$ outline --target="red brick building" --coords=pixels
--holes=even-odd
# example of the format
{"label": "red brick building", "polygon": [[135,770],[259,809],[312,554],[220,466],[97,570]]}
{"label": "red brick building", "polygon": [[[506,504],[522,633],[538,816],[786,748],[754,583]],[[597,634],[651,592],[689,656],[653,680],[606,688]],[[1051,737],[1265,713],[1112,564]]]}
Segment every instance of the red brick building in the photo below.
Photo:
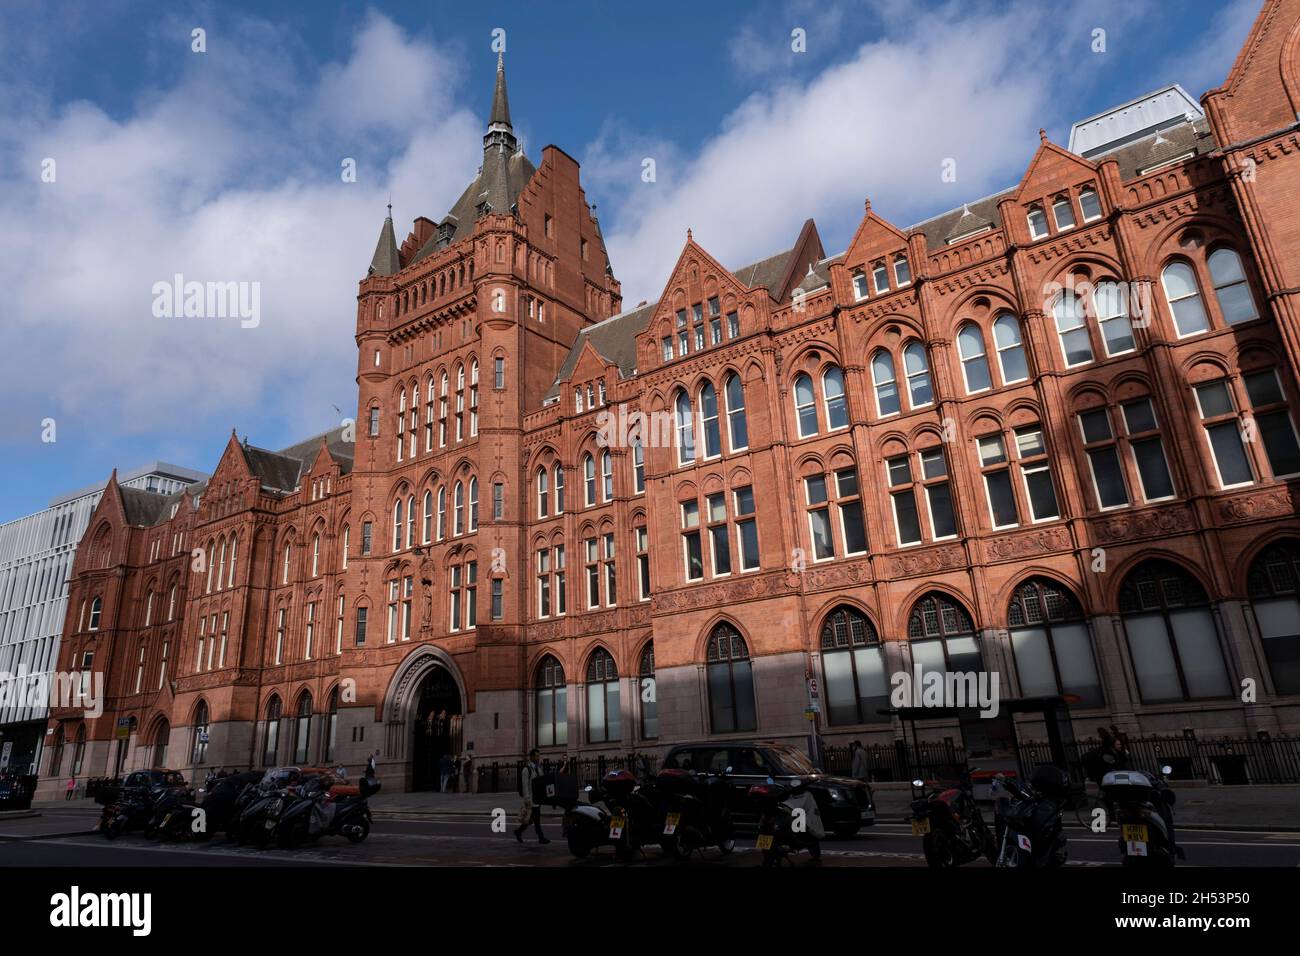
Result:
{"label": "red brick building", "polygon": [[418,217],[400,245],[389,218],[358,293],[358,424],[274,453],[231,438],[208,484],[159,504],[111,484],[76,556],[61,668],[105,670],[110,696],[102,718],[56,710],[46,780],[160,763],[189,768],[327,760],[357,766],[375,749],[389,778],[424,787],[444,749],[513,757],[534,744],[559,753],[643,750],[701,736],[805,737],[808,677],[820,681],[819,733],[830,740],[891,741],[898,729],[879,715],[892,673],[994,670],[1009,696],[1073,693],[1085,728],[1104,721],[1142,732],[1274,732],[1300,729],[1300,527],[1295,504],[1300,456],[1294,421],[1300,364],[1300,127],[1300,0],[1269,0],[1224,85],[1195,102],[1173,86],[1076,125],[1071,152],[1044,139],[1016,186],[906,229],[869,207],[847,250],[828,258],[811,219],[785,252],[733,270],[689,237],[658,301],[626,310],[573,158],[549,145],[536,168],[516,145],[500,68],[480,173],[441,222]]}

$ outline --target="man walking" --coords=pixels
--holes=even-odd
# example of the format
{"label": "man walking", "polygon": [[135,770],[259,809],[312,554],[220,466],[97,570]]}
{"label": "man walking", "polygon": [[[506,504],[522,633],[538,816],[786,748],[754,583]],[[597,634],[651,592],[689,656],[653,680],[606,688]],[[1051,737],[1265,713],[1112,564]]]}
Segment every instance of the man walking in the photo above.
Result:
{"label": "man walking", "polygon": [[853,740],[850,745],[851,760],[850,775],[853,779],[867,781],[869,776],[867,756],[864,748],[859,740]]}
{"label": "man walking", "polygon": [[540,754],[538,749],[534,748],[528,752],[528,761],[523,767],[520,778],[523,798],[523,804],[520,811],[520,824],[515,830],[515,835],[518,842],[523,843],[523,833],[530,824],[534,827],[540,845],[551,842],[545,836],[541,827],[540,808],[533,803],[533,781],[542,775],[538,761]]}

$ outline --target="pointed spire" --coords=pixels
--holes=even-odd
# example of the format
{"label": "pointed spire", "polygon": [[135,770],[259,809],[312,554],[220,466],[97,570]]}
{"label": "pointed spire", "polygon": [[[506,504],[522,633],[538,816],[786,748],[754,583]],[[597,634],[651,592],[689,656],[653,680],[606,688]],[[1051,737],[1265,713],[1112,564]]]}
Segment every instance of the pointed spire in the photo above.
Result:
{"label": "pointed spire", "polygon": [[510,115],[503,51],[499,51],[492,107],[487,131],[484,137],[484,150],[499,145],[511,154],[517,150],[517,140],[513,133]]}
{"label": "pointed spire", "polygon": [[388,206],[388,215],[385,219],[377,245],[367,275],[389,276],[397,273],[400,269],[400,264],[391,211],[391,201]]}

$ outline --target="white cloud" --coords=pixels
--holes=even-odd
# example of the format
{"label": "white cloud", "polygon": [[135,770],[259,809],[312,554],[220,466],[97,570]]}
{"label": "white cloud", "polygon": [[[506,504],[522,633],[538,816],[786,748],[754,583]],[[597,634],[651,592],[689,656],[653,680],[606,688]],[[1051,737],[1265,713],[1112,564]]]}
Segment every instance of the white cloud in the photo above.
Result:
{"label": "white cloud", "polygon": [[[594,191],[617,207],[606,239],[628,303],[658,296],[690,225],[698,242],[732,268],[780,250],[810,215],[817,219],[824,241],[847,237],[861,215],[863,197],[870,197],[877,212],[904,228],[920,217],[979,197],[1014,182],[1037,147],[1037,129],[1058,112],[1051,99],[1060,94],[1062,62],[1086,49],[1089,27],[1100,14],[1119,24],[1126,15],[1101,7],[1077,14],[1022,4],[1000,8],[952,4],[901,19],[896,4],[883,4],[874,12],[899,29],[860,47],[810,79],[776,78],[725,116],[715,137],[692,156],[670,155],[672,162],[659,164],[659,182],[650,185],[628,177],[637,170],[634,133],[600,137],[584,158],[584,177],[603,187]],[[942,161],[956,160],[957,182],[941,181]],[[739,44],[751,43],[752,28],[741,27]],[[619,153],[619,141],[633,144]]]}
{"label": "white cloud", "polygon": [[[20,226],[0,231],[0,282],[6,290],[0,370],[9,407],[0,439],[30,436],[32,423],[49,414],[84,431],[162,435],[196,421],[225,420],[257,435],[256,424],[279,418],[292,429],[316,429],[338,421],[330,402],[355,415],[353,336],[356,286],[370,260],[391,190],[400,242],[414,215],[436,215],[473,175],[482,121],[453,100],[460,73],[432,42],[409,38],[383,17],[370,16],[345,60],[314,73],[292,66],[276,33],[252,22],[209,34],[209,53],[187,62],[179,83],[146,93],[125,116],[111,116],[90,102],[72,103],[52,114],[0,95],[0,196],[0,220]],[[261,324],[242,329],[237,319],[158,319],[151,314],[153,284],[179,273],[199,281],[260,282]],[[346,155],[358,160],[358,182],[343,183],[339,163]],[[41,158],[57,161],[57,182],[39,182]],[[378,148],[373,139],[388,136],[394,148]]]}

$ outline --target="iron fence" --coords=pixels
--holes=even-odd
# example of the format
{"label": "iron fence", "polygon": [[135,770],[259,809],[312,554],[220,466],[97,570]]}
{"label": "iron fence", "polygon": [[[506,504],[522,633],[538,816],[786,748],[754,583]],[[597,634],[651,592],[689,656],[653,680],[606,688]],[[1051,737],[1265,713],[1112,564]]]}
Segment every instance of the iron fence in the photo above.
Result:
{"label": "iron fence", "polygon": [[[1300,784],[1300,736],[1272,736],[1264,732],[1252,737],[1199,737],[1190,731],[1180,735],[1157,735],[1128,738],[1131,767],[1154,770],[1169,765],[1173,780],[1197,780],[1226,785]],[[951,738],[935,741],[897,741],[864,746],[868,779],[872,782],[909,781],[918,777],[941,780],[957,778],[968,761],[965,747]],[[642,776],[653,774],[662,762],[659,754],[635,753],[575,757],[548,756],[539,762],[543,773],[562,771],[578,777],[584,784],[597,781],[612,769],[628,768]],[[516,792],[524,758],[477,764],[479,792]],[[846,746],[827,746],[822,749],[820,765],[828,773],[848,776],[851,771],[851,752]],[[1080,738],[1066,746],[1066,756],[1078,779],[1085,778],[1084,756],[1099,746],[1097,738]],[[1020,744],[1021,763],[1027,768],[1052,761],[1048,743],[1032,741]]]}

